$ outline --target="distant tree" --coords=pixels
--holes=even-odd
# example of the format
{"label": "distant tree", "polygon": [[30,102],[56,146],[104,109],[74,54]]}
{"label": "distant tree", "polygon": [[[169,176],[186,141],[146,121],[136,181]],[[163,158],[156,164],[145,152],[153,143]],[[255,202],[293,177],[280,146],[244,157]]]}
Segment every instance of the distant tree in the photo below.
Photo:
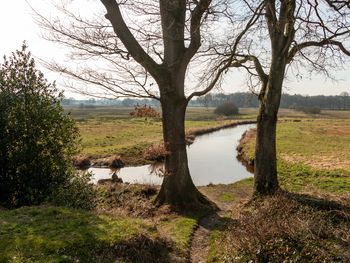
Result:
{"label": "distant tree", "polygon": [[0,205],[8,207],[15,207],[25,205],[41,204],[52,192],[56,190],[69,179],[72,172],[71,161],[71,155],[75,152],[78,139],[78,131],[73,121],[64,112],[59,102],[63,97],[59,95],[54,85],[47,82],[42,73],[35,69],[35,64],[30,54],[25,51],[27,47],[24,43],[21,51],[17,51],[8,58],[4,57],[4,61],[0,68]]}
{"label": "distant tree", "polygon": [[348,92],[342,92],[340,95],[342,99],[343,109],[347,109],[348,108],[350,104],[349,105],[350,96]]}
{"label": "distant tree", "polygon": [[237,106],[232,102],[226,102],[216,107],[216,109],[214,111],[215,114],[228,116],[235,115],[239,113],[239,110]]}

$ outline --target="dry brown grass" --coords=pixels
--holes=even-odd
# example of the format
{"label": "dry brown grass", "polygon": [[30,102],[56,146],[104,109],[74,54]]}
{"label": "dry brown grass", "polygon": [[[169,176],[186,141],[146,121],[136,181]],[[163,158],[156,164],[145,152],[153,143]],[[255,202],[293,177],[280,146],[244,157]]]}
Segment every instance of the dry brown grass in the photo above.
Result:
{"label": "dry brown grass", "polygon": [[329,170],[340,169],[345,169],[350,170],[350,160],[346,159],[340,152],[338,155],[333,155],[328,153],[316,155],[311,159],[306,157],[301,154],[294,153],[284,154],[280,154],[280,155],[282,159],[290,163],[295,164],[302,163],[310,166],[311,167],[318,169],[325,169]]}
{"label": "dry brown grass", "polygon": [[154,186],[149,185],[127,184],[120,184],[111,182],[107,182],[101,185],[101,184],[96,186],[99,194],[98,206],[98,210],[114,214],[141,217],[153,217],[159,212],[153,202],[155,197],[158,192],[158,188]]}
{"label": "dry brown grass", "polygon": [[102,158],[100,158],[93,161],[93,166],[102,167],[117,168],[121,168],[125,165],[120,156],[116,155],[113,155],[108,157]]}
{"label": "dry brown grass", "polygon": [[282,193],[276,196],[252,201],[242,206],[237,220],[226,230],[223,238],[219,242],[218,246],[222,247],[223,254],[220,262],[341,262],[350,262],[350,208],[341,203],[307,196],[286,193]]}
{"label": "dry brown grass", "polygon": [[149,147],[144,151],[143,156],[144,159],[152,161],[163,161],[168,153],[167,152],[165,148],[164,144],[160,143],[162,144],[155,144]]}
{"label": "dry brown grass", "polygon": [[85,169],[89,167],[91,165],[90,158],[89,156],[82,154],[74,156],[72,160],[74,167],[76,167],[80,169]]}

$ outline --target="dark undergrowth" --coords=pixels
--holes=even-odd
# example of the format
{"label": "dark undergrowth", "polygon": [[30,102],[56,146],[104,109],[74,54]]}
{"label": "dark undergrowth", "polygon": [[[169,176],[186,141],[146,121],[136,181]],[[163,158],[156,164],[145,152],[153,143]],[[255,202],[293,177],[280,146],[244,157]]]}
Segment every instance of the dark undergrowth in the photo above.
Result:
{"label": "dark undergrowth", "polygon": [[213,233],[212,238],[212,252],[209,262],[350,262],[350,209],[347,202],[337,202],[305,195],[283,192],[275,196],[251,201],[241,206],[236,220],[226,223],[225,227]]}

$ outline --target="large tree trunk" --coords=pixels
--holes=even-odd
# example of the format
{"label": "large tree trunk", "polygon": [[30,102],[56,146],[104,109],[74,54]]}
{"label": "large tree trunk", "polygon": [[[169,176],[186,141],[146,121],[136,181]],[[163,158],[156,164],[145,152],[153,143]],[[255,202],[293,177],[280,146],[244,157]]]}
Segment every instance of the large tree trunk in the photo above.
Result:
{"label": "large tree trunk", "polygon": [[184,125],[187,102],[186,98],[177,98],[173,96],[161,98],[163,125],[163,134],[165,147],[168,153],[165,160],[165,172],[163,182],[159,193],[156,200],[157,204],[169,204],[175,207],[181,208],[190,207],[188,206],[195,207],[199,204],[209,204],[205,197],[201,194],[195,186],[191,178],[188,165],[185,136],[185,125]]}
{"label": "large tree trunk", "polygon": [[286,63],[277,58],[273,61],[268,81],[263,88],[263,92],[260,97],[260,104],[259,113],[257,119],[257,125],[256,142],[254,166],[254,193],[263,195],[270,194],[274,194],[279,189],[279,185],[277,175],[276,137],[277,116],[280,103],[281,95]]}

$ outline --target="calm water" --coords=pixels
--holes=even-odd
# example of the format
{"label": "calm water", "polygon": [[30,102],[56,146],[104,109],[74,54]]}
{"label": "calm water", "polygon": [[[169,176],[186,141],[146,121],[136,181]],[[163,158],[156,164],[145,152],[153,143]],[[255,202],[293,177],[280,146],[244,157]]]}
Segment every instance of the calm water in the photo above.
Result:
{"label": "calm water", "polygon": [[[188,147],[188,156],[190,172],[195,185],[199,186],[211,184],[229,184],[251,176],[253,175],[236,159],[236,146],[243,133],[248,129],[255,127],[254,123],[247,125],[240,125],[232,128],[224,129],[205,135],[197,136],[193,144]],[[122,178],[123,182],[153,184],[157,185],[161,184],[162,180],[161,174],[162,164],[154,164],[135,167],[127,167],[113,171],[107,168],[92,168],[88,169],[93,173],[92,181],[96,183],[100,179],[104,179],[111,178],[112,173],[116,172],[118,176]]]}

